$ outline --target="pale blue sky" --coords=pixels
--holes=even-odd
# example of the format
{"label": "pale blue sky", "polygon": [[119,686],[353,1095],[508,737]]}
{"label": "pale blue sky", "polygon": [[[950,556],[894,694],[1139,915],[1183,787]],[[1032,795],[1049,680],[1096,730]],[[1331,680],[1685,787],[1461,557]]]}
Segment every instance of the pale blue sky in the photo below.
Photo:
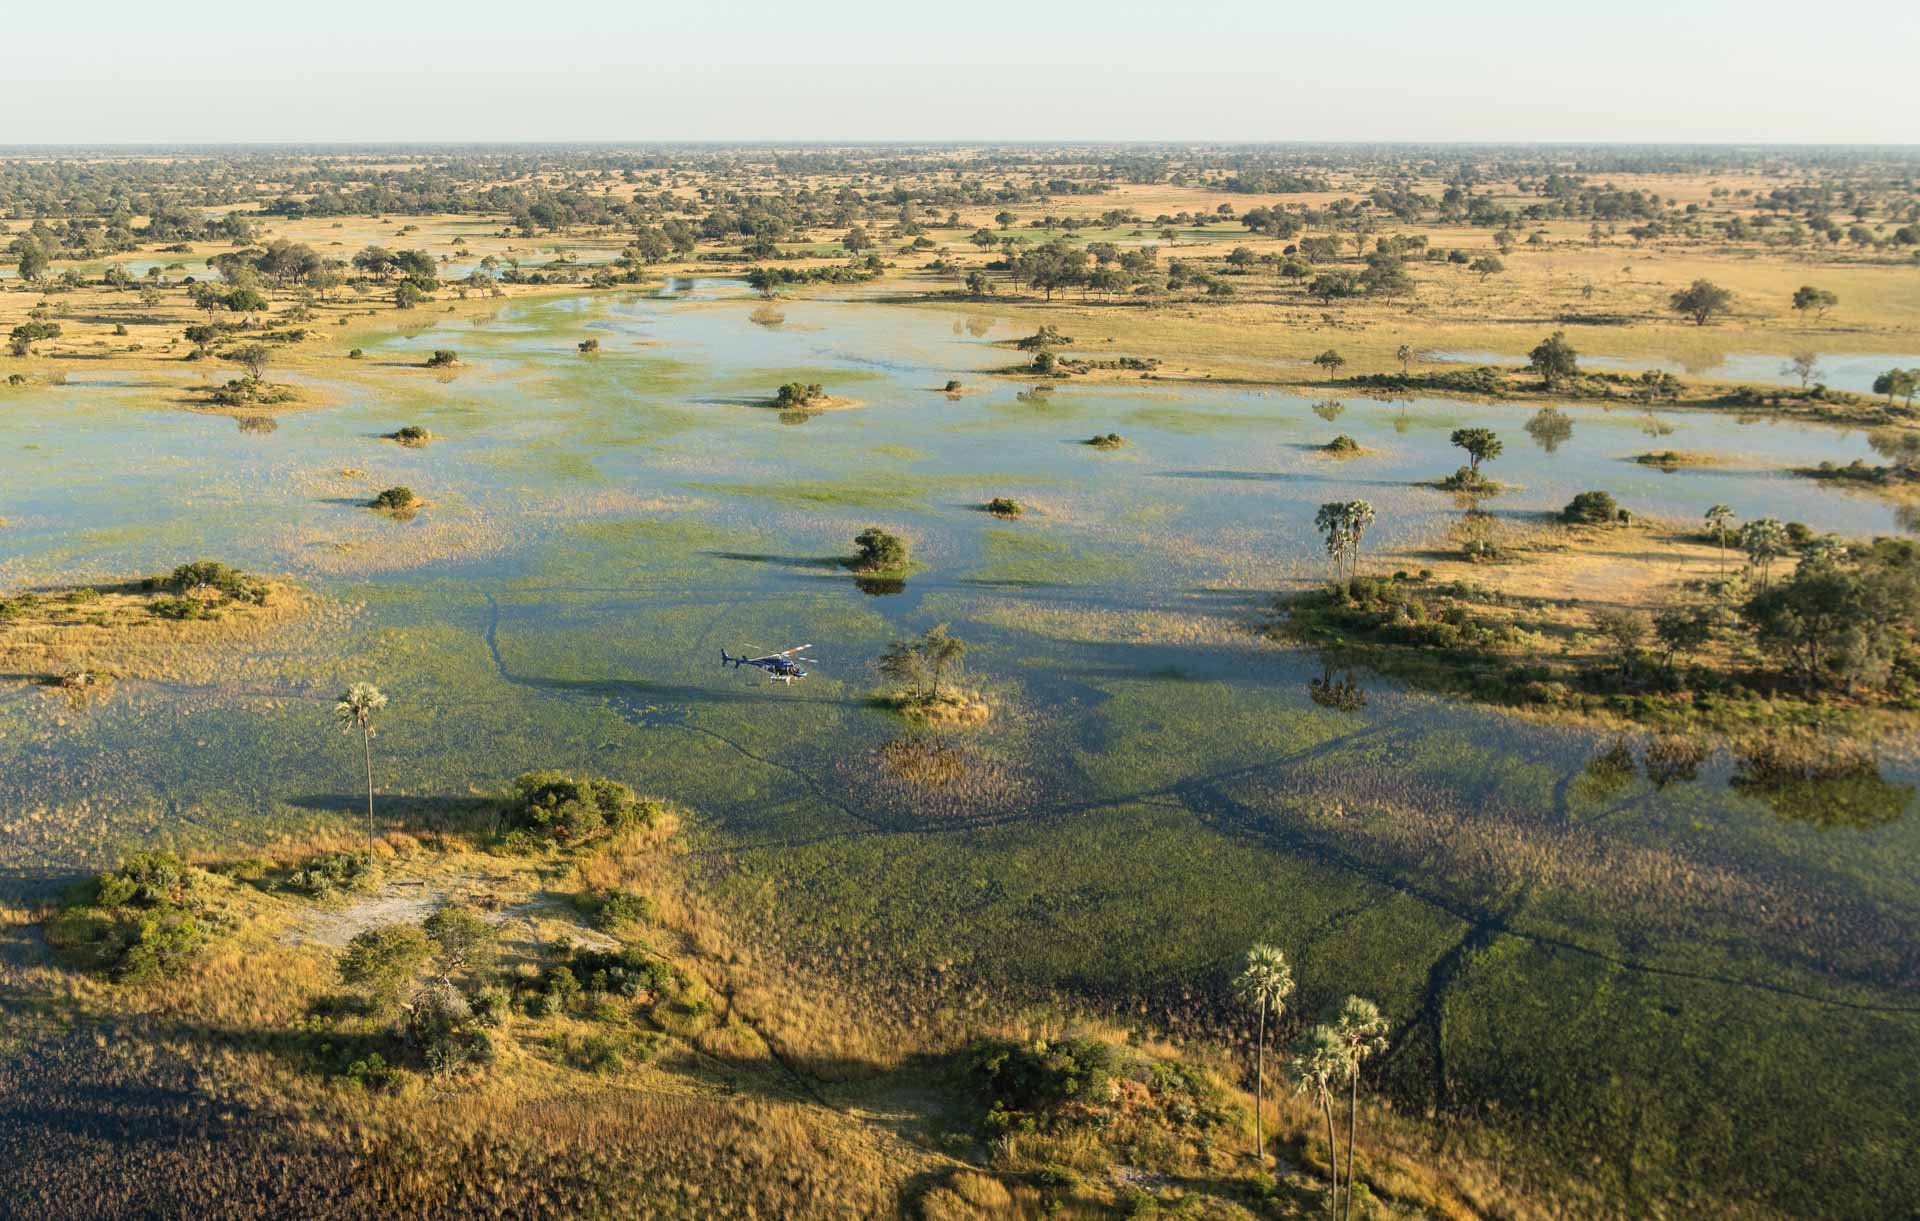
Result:
{"label": "pale blue sky", "polygon": [[1295,5],[1272,0],[914,3],[838,0],[497,4],[351,0],[306,4],[109,0],[8,6],[0,84],[0,144],[82,142],[567,140],[760,140],[1707,141],[1920,143],[1920,4],[1882,1],[1843,5],[1626,0],[1571,8],[1549,0]]}

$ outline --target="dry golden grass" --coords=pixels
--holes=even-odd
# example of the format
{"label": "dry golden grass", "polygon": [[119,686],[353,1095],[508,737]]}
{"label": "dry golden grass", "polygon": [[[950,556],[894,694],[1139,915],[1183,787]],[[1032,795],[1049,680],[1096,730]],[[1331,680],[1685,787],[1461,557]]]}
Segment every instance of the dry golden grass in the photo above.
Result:
{"label": "dry golden grass", "polygon": [[[263,604],[227,599],[215,601],[215,618],[184,620],[164,618],[155,612],[155,605],[175,596],[165,590],[147,591],[134,584],[40,590],[12,614],[0,619],[0,680],[50,681],[85,673],[93,681],[69,689],[79,692],[117,678],[206,682],[233,675],[234,654],[243,646],[260,640],[295,621],[322,611],[326,604],[290,583],[271,582]],[[329,613],[351,613],[335,607]]]}

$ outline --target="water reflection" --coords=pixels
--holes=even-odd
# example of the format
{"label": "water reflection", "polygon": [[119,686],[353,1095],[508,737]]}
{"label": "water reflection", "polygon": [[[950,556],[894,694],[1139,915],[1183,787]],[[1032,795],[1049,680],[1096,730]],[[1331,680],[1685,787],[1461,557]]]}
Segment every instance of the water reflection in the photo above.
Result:
{"label": "water reflection", "polygon": [[1324,421],[1331,422],[1337,419],[1345,410],[1345,404],[1338,400],[1329,399],[1314,403],[1311,408],[1314,414]]}
{"label": "water reflection", "polygon": [[1541,409],[1525,423],[1525,429],[1544,452],[1552,454],[1564,443],[1570,439],[1573,433],[1573,421],[1567,414],[1550,406]]}
{"label": "water reflection", "polygon": [[1708,755],[1707,743],[1697,738],[1683,734],[1662,734],[1654,737],[1643,749],[1642,763],[1647,779],[1658,789],[1662,790],[1677,782],[1691,782],[1697,779],[1698,769]]}
{"label": "water reflection", "polygon": [[854,585],[864,594],[877,597],[903,594],[907,586],[904,579],[889,577],[855,576]]}
{"label": "water reflection", "polygon": [[263,435],[277,431],[278,424],[276,419],[266,416],[244,416],[238,418],[237,423],[240,433]]}
{"label": "water reflection", "polygon": [[1368,700],[1366,693],[1359,685],[1350,669],[1339,679],[1334,678],[1330,666],[1325,666],[1321,676],[1310,679],[1308,689],[1310,698],[1316,705],[1341,711],[1354,712],[1366,707]]}
{"label": "water reflection", "polygon": [[1886,782],[1870,749],[1851,742],[1804,742],[1767,739],[1742,749],[1730,785],[1734,790],[1760,800],[1778,817],[1827,829],[1842,827],[1869,828],[1888,824],[1902,817],[1913,797],[1913,785]]}
{"label": "water reflection", "polygon": [[1575,786],[1583,797],[1596,802],[1606,801],[1618,797],[1630,787],[1638,773],[1633,748],[1625,737],[1616,739],[1586,763]]}

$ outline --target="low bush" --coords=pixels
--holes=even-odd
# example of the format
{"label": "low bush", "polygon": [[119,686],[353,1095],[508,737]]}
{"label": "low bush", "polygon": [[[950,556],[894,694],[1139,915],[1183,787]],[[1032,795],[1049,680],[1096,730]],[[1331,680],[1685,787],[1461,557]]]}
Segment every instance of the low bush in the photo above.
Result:
{"label": "low bush", "polygon": [[414,507],[418,502],[418,498],[412,490],[404,486],[394,486],[379,492],[369,504],[370,508],[386,511],[402,511]]}
{"label": "low bush", "polygon": [[1603,491],[1586,491],[1577,495],[1565,506],[1560,515],[1560,520],[1567,524],[1601,524],[1613,522],[1619,519],[1621,511],[1611,495]]}
{"label": "low bush", "polygon": [[910,549],[906,540],[878,526],[873,526],[861,532],[855,539],[856,553],[851,566],[855,572],[867,573],[896,571],[907,566],[910,559]]}
{"label": "low bush", "polygon": [[593,777],[579,778],[557,770],[540,770],[522,774],[514,782],[514,791],[506,812],[509,827],[534,831],[561,842],[576,843],[611,830],[653,825],[662,810],[658,803],[639,798],[629,786],[614,780]]}

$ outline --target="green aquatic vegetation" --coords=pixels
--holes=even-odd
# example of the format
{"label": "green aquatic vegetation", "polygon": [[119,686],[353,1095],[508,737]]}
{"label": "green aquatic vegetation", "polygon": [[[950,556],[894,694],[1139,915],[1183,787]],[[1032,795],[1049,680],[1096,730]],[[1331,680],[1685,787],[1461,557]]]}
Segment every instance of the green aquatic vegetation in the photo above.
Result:
{"label": "green aquatic vegetation", "polygon": [[805,507],[839,507],[861,509],[904,509],[922,506],[928,494],[965,487],[971,480],[959,477],[937,476],[913,477],[875,473],[835,480],[775,478],[761,483],[695,481],[688,484],[693,489]]}

